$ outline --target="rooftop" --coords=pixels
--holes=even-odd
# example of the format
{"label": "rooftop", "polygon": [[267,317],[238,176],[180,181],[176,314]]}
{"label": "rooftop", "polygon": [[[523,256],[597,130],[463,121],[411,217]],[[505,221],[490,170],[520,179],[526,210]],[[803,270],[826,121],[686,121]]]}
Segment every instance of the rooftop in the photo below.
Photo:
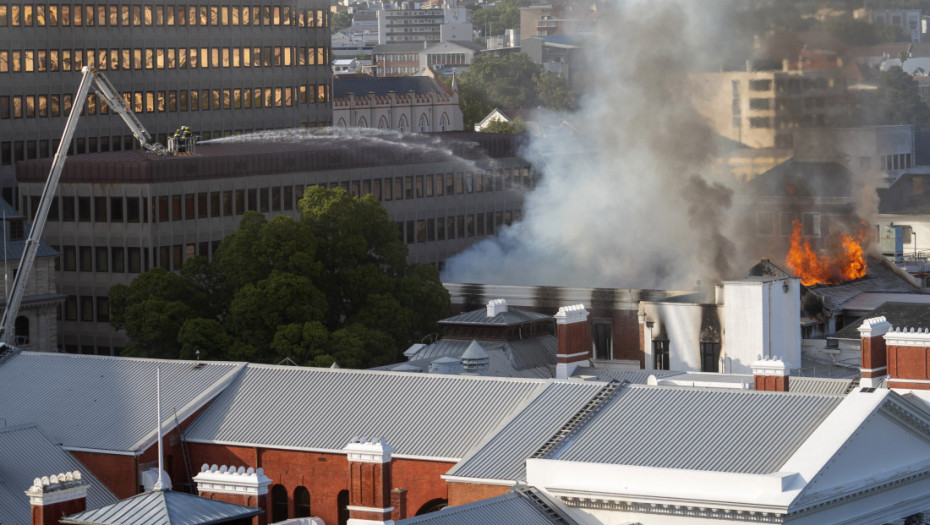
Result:
{"label": "rooftop", "polygon": [[184,493],[167,491],[149,491],[112,504],[78,513],[61,519],[61,523],[79,525],[213,525],[246,518],[262,514],[263,510],[205,498]]}

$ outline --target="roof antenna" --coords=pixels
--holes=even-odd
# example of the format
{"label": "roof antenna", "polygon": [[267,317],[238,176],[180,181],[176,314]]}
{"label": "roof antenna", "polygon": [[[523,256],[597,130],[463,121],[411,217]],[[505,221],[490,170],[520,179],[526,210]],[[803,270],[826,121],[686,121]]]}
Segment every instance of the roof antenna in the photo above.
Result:
{"label": "roof antenna", "polygon": [[153,491],[163,491],[163,480],[162,476],[163,470],[163,445],[161,431],[160,391],[160,366],[156,370],[156,379],[157,383],[156,388],[157,419],[156,426],[156,432],[158,444],[158,475],[157,480],[153,486]]}

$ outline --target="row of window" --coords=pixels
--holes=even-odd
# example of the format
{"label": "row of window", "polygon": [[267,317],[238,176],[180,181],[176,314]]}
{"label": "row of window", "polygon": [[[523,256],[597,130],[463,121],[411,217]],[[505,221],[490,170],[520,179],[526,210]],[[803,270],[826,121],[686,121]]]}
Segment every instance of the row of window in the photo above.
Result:
{"label": "row of window", "polygon": [[[304,185],[281,186],[193,193],[154,197],[95,196],[55,196],[50,205],[47,220],[67,222],[134,223],[163,222],[242,215],[247,211],[272,212],[293,211],[304,192]],[[355,196],[371,195],[383,201],[438,197],[469,193],[499,191],[532,187],[533,181],[529,167],[479,172],[455,173],[333,182],[328,187],[340,187]],[[39,204],[40,196],[22,196],[22,211],[32,221]],[[511,219],[503,219],[509,224]]]}
{"label": "row of window", "polygon": [[294,506],[294,515],[290,517],[289,512],[288,491],[282,484],[276,484],[271,487],[271,505],[272,521],[277,522],[284,521],[291,517],[296,518],[311,517],[310,496],[308,489],[302,486],[296,487],[293,494]]}
{"label": "row of window", "polygon": [[83,296],[67,295],[63,306],[59,308],[59,320],[72,321],[101,322],[109,322],[109,298],[106,296]]}
{"label": "row of window", "polygon": [[[51,140],[0,142],[0,164],[9,165],[21,160],[47,158],[56,150],[60,141],[57,139]],[[139,147],[134,137],[130,135],[125,136],[77,138],[73,139],[68,151],[68,155],[113,151],[130,150]],[[239,135],[252,132],[256,130],[228,130],[200,131],[196,134],[203,140]],[[156,141],[162,144],[167,143],[167,133],[156,134]],[[3,198],[10,202],[15,199],[4,193]],[[316,127],[319,123],[309,123],[309,127]]]}
{"label": "row of window", "polygon": [[112,27],[149,26],[265,26],[319,27],[324,28],[329,26],[329,14],[326,10],[303,9],[287,6],[232,6],[180,5],[176,6],[154,5],[90,5],[82,3],[72,4],[16,4],[0,3],[0,26],[31,27],[108,26]]}
{"label": "row of window", "polygon": [[0,73],[15,72],[61,72],[80,71],[85,64],[103,70],[130,70],[261,67],[330,65],[329,47],[267,46],[251,46],[246,47],[136,48],[83,49],[51,49],[0,51]]}
{"label": "row of window", "polygon": [[[123,99],[136,114],[189,111],[229,110],[292,107],[303,104],[324,103],[329,100],[330,88],[328,84],[259,88],[213,89],[166,91],[139,91],[122,93]],[[70,113],[73,99],[71,94],[0,96],[0,119],[39,118],[66,116]],[[103,100],[99,100],[96,94],[91,93],[87,96],[82,115],[109,114],[109,108]]]}
{"label": "row of window", "polygon": [[[700,352],[701,372],[719,372],[719,363],[721,344],[717,342],[701,342],[699,350]],[[653,340],[653,364],[655,370],[670,370],[669,340]]]}
{"label": "row of window", "polygon": [[375,63],[392,62],[417,62],[419,59],[419,55],[415,53],[405,54],[388,53],[384,54],[377,54],[375,57]]}
{"label": "row of window", "polygon": [[515,221],[519,221],[521,216],[521,210],[501,211],[435,218],[415,220],[409,220],[404,223],[397,224],[407,244],[421,243],[450,240],[458,238],[479,237],[493,234],[504,225],[509,226]]}
{"label": "row of window", "polygon": [[884,155],[880,157],[880,161],[883,171],[906,169],[913,167],[913,160],[911,154],[895,154],[893,155]]}

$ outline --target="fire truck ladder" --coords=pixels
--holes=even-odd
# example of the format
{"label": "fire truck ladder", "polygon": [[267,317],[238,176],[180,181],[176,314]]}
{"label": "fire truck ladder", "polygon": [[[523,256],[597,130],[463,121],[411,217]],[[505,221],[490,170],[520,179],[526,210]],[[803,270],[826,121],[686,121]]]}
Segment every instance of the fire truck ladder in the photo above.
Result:
{"label": "fire truck ladder", "polygon": [[530,457],[535,458],[546,458],[559,448],[589,420],[625,386],[630,383],[626,381],[620,382],[616,380],[612,380],[592,398],[568,421],[535,453]]}
{"label": "fire truck ladder", "polygon": [[196,494],[193,485],[193,479],[194,475],[187,441],[185,433],[182,428],[177,412],[175,407],[174,412],[176,423],[176,427],[178,431],[179,441],[178,445],[180,447],[186,473],[186,483],[190,489],[191,493]]}
{"label": "fire truck ladder", "polygon": [[539,511],[544,513],[548,517],[550,522],[562,525],[569,525],[574,522],[569,520],[565,515],[554,506],[552,502],[548,501],[534,488],[527,486],[514,488],[514,491],[519,493],[531,500]]}
{"label": "fire truck ladder", "polygon": [[860,380],[857,376],[857,378],[853,379],[845,390],[844,395],[848,394],[859,387],[860,385]]}

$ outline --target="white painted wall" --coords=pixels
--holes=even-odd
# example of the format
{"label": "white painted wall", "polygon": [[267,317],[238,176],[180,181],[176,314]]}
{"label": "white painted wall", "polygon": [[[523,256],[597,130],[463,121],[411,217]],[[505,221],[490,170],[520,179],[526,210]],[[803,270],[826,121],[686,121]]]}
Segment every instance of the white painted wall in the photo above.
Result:
{"label": "white painted wall", "polygon": [[701,305],[692,303],[649,303],[643,302],[641,312],[645,314],[647,319],[655,321],[652,327],[645,330],[645,350],[646,356],[645,369],[654,369],[654,361],[652,341],[667,338],[669,342],[669,352],[670,370],[683,371],[701,371],[700,355]]}
{"label": "white painted wall", "polygon": [[761,357],[774,357],[788,362],[791,368],[799,368],[801,363],[800,306],[800,283],[798,279],[748,278],[743,280],[724,282],[724,298],[723,319],[725,344],[722,353],[731,373],[752,373],[751,363]]}

